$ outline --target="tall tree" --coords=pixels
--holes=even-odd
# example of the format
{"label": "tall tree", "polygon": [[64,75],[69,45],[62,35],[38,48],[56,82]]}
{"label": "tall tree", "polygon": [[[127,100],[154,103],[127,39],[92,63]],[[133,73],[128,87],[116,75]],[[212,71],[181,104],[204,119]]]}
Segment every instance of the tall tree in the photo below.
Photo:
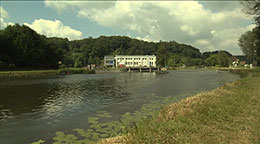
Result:
{"label": "tall tree", "polygon": [[252,31],[249,31],[242,35],[239,40],[239,45],[244,53],[251,59],[253,60],[255,64],[260,65],[260,1],[258,0],[247,0],[241,3],[244,5],[244,9],[243,9],[246,14],[253,16],[256,26]]}
{"label": "tall tree", "polygon": [[245,34],[241,35],[241,36],[238,41],[240,43],[238,43],[240,47],[244,54],[245,53],[251,61],[253,61],[254,64],[257,64],[260,58],[260,46],[256,43],[259,43],[259,39],[257,38],[257,34],[256,29],[258,28],[255,28],[251,31],[247,31]]}
{"label": "tall tree", "polygon": [[228,55],[223,51],[219,51],[217,55],[218,55],[218,63],[219,65],[224,67],[228,67],[230,63],[230,59]]}

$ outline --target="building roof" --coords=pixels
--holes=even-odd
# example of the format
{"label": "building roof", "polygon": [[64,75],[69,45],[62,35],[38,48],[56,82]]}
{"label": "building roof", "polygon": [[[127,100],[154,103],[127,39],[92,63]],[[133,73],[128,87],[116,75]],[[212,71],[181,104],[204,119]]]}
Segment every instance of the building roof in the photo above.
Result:
{"label": "building roof", "polygon": [[127,56],[131,57],[134,56],[156,56],[154,55],[117,55],[114,57],[118,57],[122,56],[120,57]]}

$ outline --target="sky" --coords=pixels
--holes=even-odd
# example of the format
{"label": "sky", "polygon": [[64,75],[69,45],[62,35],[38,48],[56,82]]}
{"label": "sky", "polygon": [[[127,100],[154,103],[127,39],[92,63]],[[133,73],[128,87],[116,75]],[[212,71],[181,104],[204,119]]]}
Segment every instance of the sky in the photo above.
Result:
{"label": "sky", "polygon": [[242,12],[242,5],[237,1],[148,1],[49,1],[0,1],[1,23],[1,29],[3,29],[8,25],[12,25],[15,23],[27,25],[38,33],[43,34],[49,37],[61,37],[73,40],[91,37],[121,35],[142,40],[158,42],[159,41],[174,41],[194,46],[202,52],[218,50],[226,50],[235,55],[243,54],[238,45],[238,39],[241,35],[255,26],[251,17]]}

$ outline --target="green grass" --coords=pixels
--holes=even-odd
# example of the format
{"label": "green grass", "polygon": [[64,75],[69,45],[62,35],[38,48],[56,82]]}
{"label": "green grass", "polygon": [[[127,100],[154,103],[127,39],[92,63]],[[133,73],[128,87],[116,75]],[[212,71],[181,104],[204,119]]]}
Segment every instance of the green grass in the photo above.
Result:
{"label": "green grass", "polygon": [[260,68],[253,69],[255,70],[240,71],[236,72],[245,77],[235,82],[227,84],[219,88],[212,91],[199,94],[182,100],[176,103],[167,106],[161,110],[159,114],[155,115],[153,118],[144,120],[136,125],[134,128],[130,128],[125,135],[99,141],[98,144],[109,143],[128,143],[132,144],[141,143],[155,144],[158,143],[162,144],[185,143],[199,143],[212,144],[227,143],[256,144],[260,143]]}
{"label": "green grass", "polygon": [[49,70],[40,70],[22,71],[0,71],[0,78],[18,77],[34,77],[47,76],[51,76],[63,74],[82,74],[80,73],[89,74],[93,74],[96,72],[93,70],[91,70],[83,68],[63,68],[65,69]]}

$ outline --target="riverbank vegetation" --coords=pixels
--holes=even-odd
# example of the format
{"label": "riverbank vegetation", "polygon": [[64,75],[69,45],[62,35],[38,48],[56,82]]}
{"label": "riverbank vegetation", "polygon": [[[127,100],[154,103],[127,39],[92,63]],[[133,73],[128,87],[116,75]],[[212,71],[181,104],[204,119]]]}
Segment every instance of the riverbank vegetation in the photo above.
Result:
{"label": "riverbank vegetation", "polygon": [[0,78],[20,77],[36,77],[51,76],[60,75],[77,74],[94,74],[95,72],[94,70],[83,68],[62,68],[64,69],[50,70],[40,70],[22,71],[4,71],[0,72]]}
{"label": "riverbank vegetation", "polygon": [[235,71],[245,77],[240,80],[227,84],[219,88],[209,92],[201,93],[191,97],[182,100],[176,103],[167,106],[161,110],[159,114],[150,119],[146,119],[130,128],[125,135],[99,141],[98,144],[113,143],[259,143],[260,137],[260,79],[260,68],[252,70]]}

